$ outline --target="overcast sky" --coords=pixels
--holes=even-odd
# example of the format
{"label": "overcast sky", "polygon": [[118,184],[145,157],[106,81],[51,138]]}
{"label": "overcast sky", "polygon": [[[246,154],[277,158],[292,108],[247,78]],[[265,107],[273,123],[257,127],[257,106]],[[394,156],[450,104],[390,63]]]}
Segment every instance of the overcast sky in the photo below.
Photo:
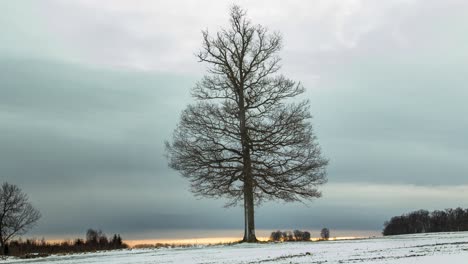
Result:
{"label": "overcast sky", "polygon": [[[240,208],[223,208],[224,201],[195,199],[189,191],[189,182],[167,167],[163,146],[178,122],[179,114],[191,100],[189,91],[204,74],[204,66],[199,64],[194,55],[201,46],[201,29],[213,32],[228,23],[228,10],[233,1],[160,1],[27,0],[21,1],[0,1],[0,180],[21,186],[44,216],[32,235],[59,236],[82,233],[89,227],[97,227],[109,232],[120,232],[127,238],[153,237],[173,229],[243,229],[243,216]],[[303,83],[312,105],[314,128],[325,156],[330,159],[328,174],[329,183],[323,187],[323,198],[304,204],[268,203],[257,210],[257,228],[262,229],[293,228],[316,229],[326,226],[333,230],[381,230],[384,221],[394,215],[421,208],[433,210],[459,206],[468,208],[468,88],[468,2],[463,0],[439,0],[347,1],[341,0],[279,1],[234,1],[247,9],[252,20],[282,34],[285,46],[281,52],[284,75]]]}

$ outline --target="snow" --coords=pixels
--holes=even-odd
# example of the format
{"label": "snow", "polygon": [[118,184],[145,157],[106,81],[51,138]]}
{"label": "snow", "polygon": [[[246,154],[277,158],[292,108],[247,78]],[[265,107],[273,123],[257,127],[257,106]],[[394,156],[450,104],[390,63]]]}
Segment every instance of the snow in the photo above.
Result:
{"label": "snow", "polygon": [[300,242],[253,244],[241,244],[229,246],[211,246],[191,248],[156,249],[138,249],[58,256],[51,256],[46,258],[29,260],[9,259],[0,263],[23,263],[66,264],[93,263],[114,263],[118,264],[131,263],[139,264],[154,263],[175,263],[179,264],[192,263],[227,263],[232,264],[241,263],[360,263],[414,264],[419,263],[429,264],[440,263],[468,263],[468,232],[459,232],[455,233],[440,233],[408,235],[366,239],[317,242]]}

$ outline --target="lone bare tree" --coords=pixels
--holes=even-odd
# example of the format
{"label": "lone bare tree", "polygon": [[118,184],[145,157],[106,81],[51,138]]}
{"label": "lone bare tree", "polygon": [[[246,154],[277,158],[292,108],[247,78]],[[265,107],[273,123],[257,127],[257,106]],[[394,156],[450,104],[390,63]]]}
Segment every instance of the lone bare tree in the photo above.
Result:
{"label": "lone bare tree", "polygon": [[328,228],[322,228],[320,235],[321,239],[324,240],[328,240],[330,237],[330,232]]}
{"label": "lone bare tree", "polygon": [[166,142],[169,165],[191,181],[191,188],[194,193],[205,197],[228,198],[228,205],[235,205],[244,201],[245,229],[243,242],[255,242],[254,204],[267,200],[280,199],[288,202],[321,197],[317,187],[326,182],[326,170],[327,160],[323,158],[312,129],[309,101],[290,102],[292,98],[305,92],[303,86],[279,74],[280,60],[277,54],[281,47],[281,36],[277,33],[269,33],[267,29],[259,25],[254,25],[246,16],[246,12],[238,6],[233,6],[230,11],[230,26],[212,36],[204,30],[202,48],[198,55],[199,61],[208,64],[208,75],[204,76],[192,90],[192,95],[199,101],[189,106],[183,111],[180,122],[174,132],[172,142]]}
{"label": "lone bare tree", "polygon": [[25,233],[39,220],[41,216],[40,212],[31,205],[28,200],[28,196],[18,187],[5,182],[2,185],[0,189],[0,238],[1,254],[4,255],[6,246],[9,240],[14,237]]}

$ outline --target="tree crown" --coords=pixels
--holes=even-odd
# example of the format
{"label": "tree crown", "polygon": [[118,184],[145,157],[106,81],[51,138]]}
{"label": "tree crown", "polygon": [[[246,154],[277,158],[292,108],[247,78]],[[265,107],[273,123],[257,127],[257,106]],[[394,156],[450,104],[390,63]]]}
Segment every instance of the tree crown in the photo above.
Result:
{"label": "tree crown", "polygon": [[182,113],[181,120],[174,133],[172,143],[166,142],[169,165],[191,180],[192,191],[198,195],[210,197],[227,197],[232,205],[243,199],[246,176],[244,169],[248,162],[251,169],[254,197],[257,202],[273,199],[280,199],[286,201],[295,201],[320,197],[321,194],[316,187],[326,182],[326,170],[327,160],[323,158],[312,128],[308,101],[288,102],[305,91],[303,86],[278,73],[280,69],[280,60],[278,53],[281,48],[282,39],[280,33],[271,33],[265,28],[259,25],[254,25],[246,16],[246,11],[235,5],[231,9],[229,27],[222,29],[213,36],[203,30],[202,48],[196,57],[208,67],[208,73],[192,89],[192,96],[197,99],[196,103],[188,106]]}

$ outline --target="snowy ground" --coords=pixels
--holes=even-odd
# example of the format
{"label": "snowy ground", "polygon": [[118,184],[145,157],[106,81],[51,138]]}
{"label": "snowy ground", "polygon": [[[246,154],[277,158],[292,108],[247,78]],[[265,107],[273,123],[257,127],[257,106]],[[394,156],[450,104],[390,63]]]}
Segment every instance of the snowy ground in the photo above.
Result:
{"label": "snowy ground", "polygon": [[242,244],[231,246],[218,246],[182,249],[149,249],[129,250],[61,256],[53,256],[41,259],[27,260],[12,260],[0,261],[0,263],[22,263],[67,264],[90,263],[115,263],[119,264],[128,263],[142,264],[151,263],[205,263],[328,263],[385,263],[400,264],[419,263],[430,264],[437,263],[464,264],[468,263],[468,232],[456,233],[421,234],[357,240],[301,243]]}

